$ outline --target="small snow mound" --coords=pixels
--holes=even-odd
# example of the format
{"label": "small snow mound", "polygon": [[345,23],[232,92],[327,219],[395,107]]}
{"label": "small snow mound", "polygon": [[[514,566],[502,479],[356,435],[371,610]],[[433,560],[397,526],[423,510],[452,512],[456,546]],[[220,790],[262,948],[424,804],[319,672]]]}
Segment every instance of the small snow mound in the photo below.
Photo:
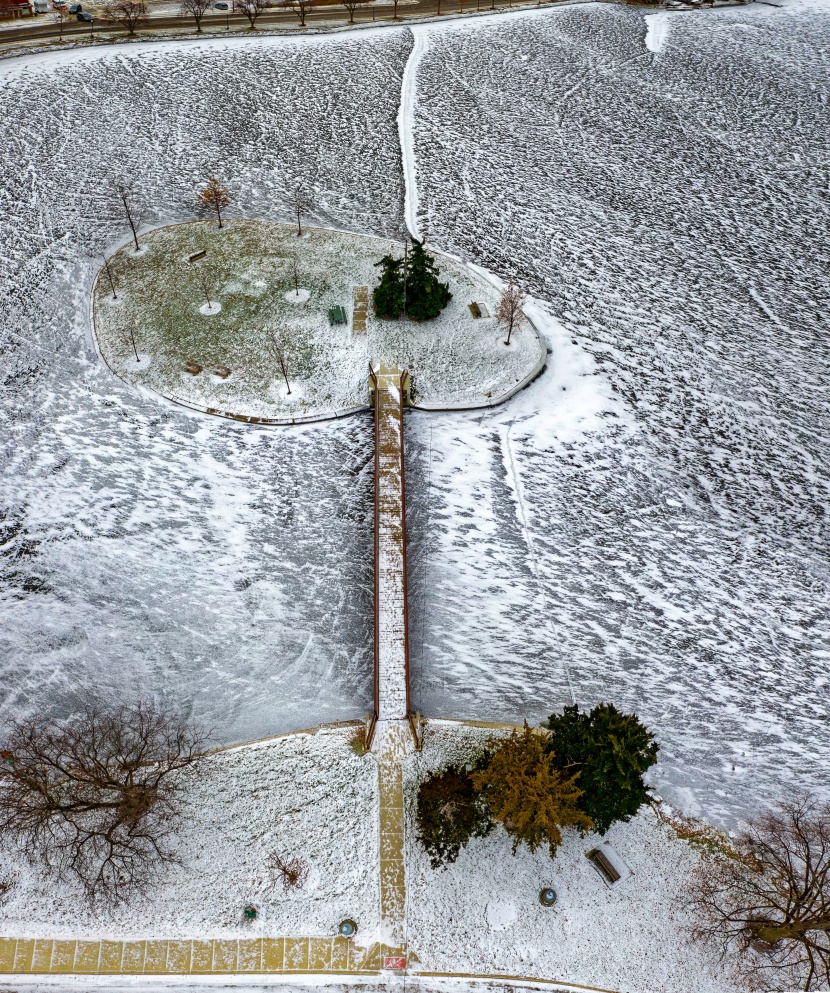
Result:
{"label": "small snow mound", "polygon": [[290,382],[290,394],[284,380],[281,379],[272,383],[269,391],[273,399],[280,403],[292,404],[302,400],[303,396],[302,390],[298,383]]}
{"label": "small snow mound", "polygon": [[308,300],[310,296],[310,293],[307,289],[299,289],[290,291],[283,296],[285,300],[291,303],[302,303]]}
{"label": "small snow mound", "polygon": [[152,356],[144,353],[138,353],[138,361],[133,353],[125,362],[126,370],[131,372],[144,370],[150,367],[152,363]]}
{"label": "small snow mound", "polygon": [[489,927],[493,930],[504,930],[513,924],[518,919],[518,911],[515,904],[511,902],[492,902],[487,905],[486,917]]}
{"label": "small snow mound", "polygon": [[668,12],[663,11],[653,14],[645,15],[646,28],[645,45],[648,50],[655,53],[659,53],[664,47],[668,34],[669,29],[668,16]]}
{"label": "small snow mound", "polygon": [[218,313],[222,310],[222,305],[218,302],[215,301],[209,304],[205,302],[199,309],[201,314],[206,315],[214,315]]}

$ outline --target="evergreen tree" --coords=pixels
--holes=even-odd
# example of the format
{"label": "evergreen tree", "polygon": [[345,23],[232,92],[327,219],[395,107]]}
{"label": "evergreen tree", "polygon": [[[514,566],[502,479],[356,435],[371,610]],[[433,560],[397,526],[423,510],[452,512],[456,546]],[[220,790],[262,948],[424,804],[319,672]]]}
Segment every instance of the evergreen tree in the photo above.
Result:
{"label": "evergreen tree", "polygon": [[562,715],[552,715],[545,726],[552,731],[546,746],[556,768],[565,775],[579,774],[579,785],[582,792],[579,802],[581,809],[593,820],[596,830],[604,834],[615,821],[628,821],[651,797],[641,775],[656,762],[659,747],[653,736],[635,716],[622,714],[612,704],[601,704],[588,713],[580,713],[577,706],[565,707]]}
{"label": "evergreen tree", "polygon": [[546,842],[553,858],[562,839],[560,827],[573,826],[585,831],[592,829],[593,821],[579,807],[580,790],[576,784],[577,775],[565,778],[556,767],[549,751],[548,735],[533,730],[526,726],[521,733],[513,732],[510,737],[498,743],[486,756],[481,770],[472,774],[472,781],[491,816],[502,824],[513,839],[513,853],[523,841],[533,851]]}
{"label": "evergreen tree", "polygon": [[433,258],[423,248],[423,242],[412,238],[412,249],[409,256],[406,277],[406,314],[414,320],[424,320],[436,317],[447,304],[452,296],[448,288],[448,284],[439,282],[438,271]]}
{"label": "evergreen tree", "polygon": [[383,269],[380,282],[373,292],[373,301],[376,312],[379,317],[387,319],[396,319],[400,317],[404,304],[404,289],[403,260],[394,258],[388,255],[374,265]]}
{"label": "evergreen tree", "polygon": [[420,786],[418,795],[417,818],[419,838],[430,857],[433,868],[454,862],[471,837],[484,837],[492,830],[493,824],[483,804],[475,791],[470,773],[462,767],[452,767],[442,772],[435,773]]}

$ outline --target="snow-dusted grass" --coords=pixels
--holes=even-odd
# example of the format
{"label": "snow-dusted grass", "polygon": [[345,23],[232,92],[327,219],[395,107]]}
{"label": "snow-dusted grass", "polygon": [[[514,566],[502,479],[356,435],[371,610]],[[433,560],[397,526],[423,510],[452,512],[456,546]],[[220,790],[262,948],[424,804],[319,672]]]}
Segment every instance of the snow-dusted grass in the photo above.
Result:
{"label": "snow-dusted grass", "polygon": [[[553,979],[639,993],[731,993],[738,990],[729,962],[719,962],[710,951],[692,943],[688,932],[690,921],[682,907],[687,881],[699,858],[694,849],[665,830],[651,811],[646,809],[630,822],[613,826],[603,840],[610,841],[633,874],[611,890],[584,855],[602,839],[568,830],[553,862],[546,847],[533,854],[523,845],[513,857],[510,838],[499,826],[485,839],[472,839],[454,864],[434,871],[415,834],[416,787],[430,771],[470,759],[487,739],[507,732],[429,721],[422,751],[409,758],[406,775],[409,940],[425,971],[508,974]],[[548,885],[555,889],[559,898],[552,909],[541,906],[538,892]]]}
{"label": "snow-dusted grass", "polygon": [[[371,756],[358,757],[349,747],[353,726],[291,735],[268,742],[215,753],[190,770],[177,853],[182,865],[164,870],[147,896],[105,911],[88,907],[79,889],[69,883],[57,885],[51,877],[21,859],[7,838],[0,848],[0,877],[13,879],[15,886],[0,904],[0,935],[48,937],[123,937],[160,938],[334,935],[341,919],[351,917],[367,935],[378,928],[378,808],[376,764]],[[280,879],[268,866],[273,855],[304,858],[310,869],[308,881],[301,891],[285,892]],[[256,921],[245,922],[241,914],[248,903],[258,908]]]}
{"label": "snow-dusted grass", "polygon": [[410,418],[407,440],[414,701],[426,714],[540,720],[574,696],[583,707],[607,699],[642,714],[663,745],[655,776],[661,793],[677,806],[727,824],[797,786],[827,792],[830,531],[826,527],[830,493],[830,341],[827,83],[830,60],[830,10],[826,2],[674,13],[659,53],[648,50],[643,13],[620,5],[583,5],[502,19],[421,27],[427,43],[419,62],[415,139],[421,232],[448,250],[473,258],[503,277],[514,274],[561,319],[566,352],[593,361],[595,373],[576,382],[598,384],[606,416],[575,423],[581,407],[560,375],[555,347],[548,374],[501,411],[436,419]]}
{"label": "snow-dusted grass", "polygon": [[[419,403],[484,403],[503,394],[532,371],[542,348],[532,326],[515,334],[509,350],[499,344],[504,335],[493,318],[474,319],[467,305],[475,300],[493,313],[499,296],[491,282],[455,260],[440,255],[437,261],[442,280],[449,283],[452,300],[436,319],[424,322],[379,320],[370,306],[366,333],[354,333],[351,326],[353,287],[378,285],[377,263],[384,255],[404,256],[401,243],[308,226],[299,238],[294,226],[270,222],[230,221],[221,229],[210,221],[164,227],[144,235],[139,254],[130,242],[110,259],[110,274],[124,298],[119,306],[112,298],[109,276],[102,270],[96,283],[94,317],[95,334],[106,363],[125,380],[175,400],[236,415],[270,418],[324,416],[367,405],[367,371],[369,360],[409,369]],[[329,308],[344,307],[349,323],[329,324]],[[137,368],[133,342],[153,360]],[[281,347],[291,392],[286,387],[276,352]],[[188,361],[203,367],[194,375],[185,370]],[[190,264],[189,256],[204,251],[207,257]],[[232,371],[225,379],[215,374],[217,369]]]}
{"label": "snow-dusted grass", "polygon": [[89,326],[90,289],[105,257],[130,234],[108,184],[116,174],[135,178],[135,206],[149,226],[197,217],[196,192],[212,172],[231,188],[236,206],[228,214],[290,221],[288,194],[301,174],[317,193],[311,223],[401,238],[403,190],[396,123],[400,76],[409,48],[405,30],[298,41],[261,38],[189,44],[130,45],[5,61],[0,67],[0,336],[4,353],[0,415],[0,552],[0,713],[71,712],[82,693],[110,702],[147,694],[190,708],[230,742],[362,715],[371,700],[371,421],[368,416],[316,427],[260,431],[215,418],[193,416],[123,384],[97,358]]}

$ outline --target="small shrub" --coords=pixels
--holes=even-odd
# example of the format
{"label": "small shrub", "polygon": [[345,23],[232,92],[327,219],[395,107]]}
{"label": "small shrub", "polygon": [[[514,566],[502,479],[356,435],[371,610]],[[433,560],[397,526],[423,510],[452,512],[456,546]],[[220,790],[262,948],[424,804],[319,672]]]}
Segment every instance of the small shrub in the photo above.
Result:
{"label": "small shrub", "polygon": [[15,885],[15,879],[11,877],[5,876],[0,878],[0,904],[2,904],[13,890]]}
{"label": "small shrub", "polygon": [[432,774],[419,788],[417,808],[417,823],[419,838],[429,856],[433,869],[454,862],[462,849],[472,837],[485,837],[492,829],[493,823],[474,787],[471,775],[464,767],[457,766]]}
{"label": "small shrub", "polygon": [[269,861],[273,873],[282,884],[284,892],[289,893],[292,889],[301,890],[307,881],[309,870],[308,864],[302,859],[296,856],[285,859],[274,853]]}
{"label": "small shrub", "polygon": [[361,756],[365,755],[367,750],[366,745],[366,726],[363,724],[356,728],[353,734],[349,740],[349,747],[356,755]]}

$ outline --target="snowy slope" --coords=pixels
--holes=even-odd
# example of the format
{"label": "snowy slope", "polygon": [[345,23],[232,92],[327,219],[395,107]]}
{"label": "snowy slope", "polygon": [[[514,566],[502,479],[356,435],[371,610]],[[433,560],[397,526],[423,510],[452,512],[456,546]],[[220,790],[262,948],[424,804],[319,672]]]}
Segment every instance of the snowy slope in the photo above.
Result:
{"label": "snowy slope", "polygon": [[569,699],[568,672],[579,704],[609,699],[641,713],[664,742],[657,782],[672,799],[721,821],[793,786],[826,788],[830,631],[827,614],[830,486],[827,433],[830,392],[828,203],[830,22],[827,6],[717,10],[675,16],[660,53],[648,51],[642,14],[620,6],[586,6],[431,29],[419,62],[416,143],[421,226],[438,245],[478,260],[504,278],[514,273],[562,319],[570,346],[592,358],[612,402],[601,433],[562,432],[572,401],[555,376],[571,362],[551,355],[552,372],[506,408],[482,415],[409,420],[409,487],[416,703],[428,714],[542,718]]}
{"label": "snowy slope", "polygon": [[125,236],[125,226],[106,185],[118,172],[133,177],[147,224],[194,217],[196,184],[213,171],[232,189],[238,215],[287,218],[286,193],[300,176],[316,189],[315,221],[392,236],[401,235],[403,191],[396,120],[402,68],[410,46],[404,31],[303,44],[268,39],[223,44],[134,46],[8,61],[0,69],[0,337],[3,343],[0,599],[0,714],[47,706],[64,713],[83,692],[106,698],[152,693],[196,711],[228,742],[339,718],[361,716],[371,700],[371,421],[367,416],[326,427],[262,432],[182,413],[142,397],[117,381],[96,360],[88,330],[87,293],[104,251]]}

